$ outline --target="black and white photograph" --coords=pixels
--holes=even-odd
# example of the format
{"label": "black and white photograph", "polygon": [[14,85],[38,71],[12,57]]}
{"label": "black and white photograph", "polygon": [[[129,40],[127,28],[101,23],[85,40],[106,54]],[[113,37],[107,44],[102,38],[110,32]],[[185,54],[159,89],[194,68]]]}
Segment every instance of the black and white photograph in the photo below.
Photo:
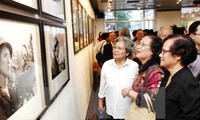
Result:
{"label": "black and white photograph", "polygon": [[61,25],[57,25],[53,23],[48,22],[44,22],[44,33],[46,50],[47,68],[48,76],[49,90],[50,94],[50,98],[51,100],[54,96],[69,78],[68,62],[67,45],[66,29],[65,27]]}
{"label": "black and white photograph", "polygon": [[65,20],[65,6],[64,2],[65,4],[64,0],[41,0],[41,4],[42,8],[41,7],[42,14],[47,15],[52,18],[55,17],[55,19],[59,20],[59,19],[63,21]]}
{"label": "black and white photograph", "polygon": [[[0,114],[1,118],[6,119],[12,120],[21,119],[35,119],[45,107],[44,88],[43,82],[42,63],[41,57],[40,38],[40,28],[38,24],[7,19],[5,19],[0,16],[0,75],[0,101],[4,101],[0,103]],[[30,108],[33,111],[29,111]],[[26,114],[26,116],[23,115]]]}
{"label": "black and white photograph", "polygon": [[65,64],[66,53],[65,55],[65,50],[64,48],[66,47],[64,43],[65,42],[64,39],[64,35],[66,34],[57,34],[51,39],[55,39],[49,44],[52,44],[51,51],[52,56],[51,57],[51,66],[52,80],[57,76],[63,71],[65,70],[66,62]]}
{"label": "black and white photograph", "polygon": [[0,0],[0,3],[7,5],[11,7],[12,7],[23,10],[29,12],[37,14],[39,14],[39,0]]}
{"label": "black and white photograph", "polygon": [[21,4],[28,6],[35,9],[38,9],[38,0],[11,0]]}

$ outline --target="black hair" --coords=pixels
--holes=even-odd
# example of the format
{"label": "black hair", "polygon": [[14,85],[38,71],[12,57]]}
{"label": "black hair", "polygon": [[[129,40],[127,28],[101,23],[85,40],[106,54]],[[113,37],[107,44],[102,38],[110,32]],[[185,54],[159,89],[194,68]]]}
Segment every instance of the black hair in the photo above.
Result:
{"label": "black hair", "polygon": [[137,30],[133,30],[132,35],[135,36],[137,32]]}
{"label": "black hair", "polygon": [[54,51],[58,46],[59,48],[59,42],[57,36],[54,38],[56,41],[56,42],[54,46]]}
{"label": "black hair", "polygon": [[196,21],[192,23],[189,27],[189,34],[196,33],[197,29],[197,28],[200,24],[200,21]]}
{"label": "black hair", "polygon": [[197,54],[197,50],[195,46],[195,44],[191,38],[187,36],[178,34],[173,34],[175,35],[171,35],[167,37],[164,41],[164,42],[170,39],[173,39],[174,41],[174,42],[171,46],[170,48],[171,52],[172,55],[176,55],[181,57],[181,64],[184,66],[186,66],[196,60]]}
{"label": "black hair", "polygon": [[144,64],[140,67],[139,72],[140,73],[144,72],[145,71],[151,66],[155,64],[160,64],[160,59],[159,54],[161,53],[163,42],[160,38],[153,35],[146,35],[152,40],[150,44],[150,48],[153,54],[151,58]]}
{"label": "black hair", "polygon": [[105,32],[101,34],[100,38],[103,40],[107,40],[107,39],[109,35],[109,33]]}

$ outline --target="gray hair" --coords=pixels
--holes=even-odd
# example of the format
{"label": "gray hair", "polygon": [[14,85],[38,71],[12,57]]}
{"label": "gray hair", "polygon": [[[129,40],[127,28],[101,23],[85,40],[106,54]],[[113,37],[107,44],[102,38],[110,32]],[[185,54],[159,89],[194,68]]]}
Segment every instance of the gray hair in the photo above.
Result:
{"label": "gray hair", "polygon": [[124,42],[125,44],[126,53],[129,53],[129,55],[132,54],[134,47],[133,41],[130,40],[130,38],[124,36],[120,36],[116,38],[116,42],[113,44],[116,44],[118,42]]}
{"label": "gray hair", "polygon": [[122,27],[119,32],[119,36],[131,37],[130,36],[130,32],[128,28],[124,27]]}
{"label": "gray hair", "polygon": [[173,31],[171,27],[160,27],[159,32],[158,30],[157,36],[160,37],[161,35],[162,33],[163,35],[163,30],[168,30],[170,33],[170,35],[173,34]]}

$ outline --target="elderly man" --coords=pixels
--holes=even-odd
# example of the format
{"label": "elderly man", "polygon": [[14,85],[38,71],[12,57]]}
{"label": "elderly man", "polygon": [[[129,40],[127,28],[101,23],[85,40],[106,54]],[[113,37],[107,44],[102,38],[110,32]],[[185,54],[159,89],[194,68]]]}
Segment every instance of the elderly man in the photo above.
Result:
{"label": "elderly man", "polygon": [[195,77],[200,81],[200,21],[196,21],[192,23],[189,27],[189,36],[192,38],[196,45],[197,51],[198,49],[198,54],[196,60],[192,63],[189,65],[188,66],[192,72]]}
{"label": "elderly man", "polygon": [[157,36],[163,40],[168,36],[174,33],[173,32],[173,31],[171,27],[161,27],[158,32],[157,35]]}
{"label": "elderly man", "polygon": [[106,61],[113,58],[113,54],[112,50],[113,52],[112,48],[113,44],[114,44],[115,40],[117,37],[115,32],[111,32],[110,34],[109,32],[109,36],[107,42],[107,43],[108,44],[104,45],[103,54],[105,62]]}

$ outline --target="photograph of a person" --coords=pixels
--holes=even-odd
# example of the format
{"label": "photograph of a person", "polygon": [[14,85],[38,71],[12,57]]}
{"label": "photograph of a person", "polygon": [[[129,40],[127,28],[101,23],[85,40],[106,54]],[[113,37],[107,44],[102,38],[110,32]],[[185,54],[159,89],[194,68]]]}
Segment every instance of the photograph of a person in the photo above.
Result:
{"label": "photograph of a person", "polygon": [[53,44],[52,52],[53,56],[52,57],[52,62],[51,66],[52,74],[52,80],[60,73],[65,69],[65,58],[64,49],[65,51],[63,44],[63,38],[62,34],[58,34],[54,37],[54,41],[52,41],[54,45]]}
{"label": "photograph of a person", "polygon": [[11,116],[14,112],[16,108],[15,109],[14,102],[14,96],[16,92],[15,88],[13,91],[11,84],[10,86],[10,83],[12,81],[8,80],[11,78],[11,63],[12,51],[13,53],[11,45],[7,42],[0,38],[0,113],[1,119],[6,119]]}
{"label": "photograph of a person", "polygon": [[[10,43],[6,41],[2,38],[0,36],[0,97],[1,117],[3,116],[7,118],[9,117],[17,110],[21,107],[28,101],[37,93],[36,86],[36,79],[34,74],[35,70],[34,65],[34,60],[33,55],[31,43],[29,46],[23,45],[21,51],[17,51],[20,53],[13,53],[13,49]],[[23,49],[24,46],[25,49]]]}
{"label": "photograph of a person", "polygon": [[[40,83],[42,74],[38,69],[41,62],[37,61],[42,57],[36,57],[36,55],[40,55],[39,50],[35,50],[36,44],[36,39],[39,39],[39,33],[38,35],[39,28],[33,24],[31,24],[9,20],[0,19],[0,27],[5,29],[0,29],[0,120],[8,120],[6,119],[12,120],[17,119],[14,117],[23,114],[32,115],[34,119],[38,116],[41,111],[41,106],[45,104],[41,100],[40,86],[39,84],[44,85]],[[33,110],[34,114],[26,110],[29,109],[35,108],[36,112]],[[26,32],[18,30],[20,29],[26,29]],[[33,102],[37,101],[37,103]],[[12,27],[15,26],[15,28]]]}
{"label": "photograph of a person", "polygon": [[62,87],[69,79],[69,68],[68,61],[67,42],[67,32],[65,26],[58,24],[57,24],[50,22],[43,22],[44,31],[46,55],[48,78],[48,84],[49,88],[50,100],[52,100],[57,93]]}

